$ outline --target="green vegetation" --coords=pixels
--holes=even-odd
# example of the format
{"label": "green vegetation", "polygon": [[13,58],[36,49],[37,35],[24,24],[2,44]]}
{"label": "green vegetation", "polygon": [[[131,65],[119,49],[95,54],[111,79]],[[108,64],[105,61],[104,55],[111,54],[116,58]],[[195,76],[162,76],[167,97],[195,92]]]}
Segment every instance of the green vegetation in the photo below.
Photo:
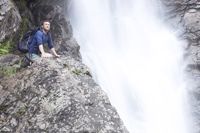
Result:
{"label": "green vegetation", "polygon": [[8,66],[3,65],[2,67],[0,64],[0,76],[11,76],[17,73],[21,68],[22,61],[20,60],[18,61],[14,64],[11,66],[8,65]]}
{"label": "green vegetation", "polygon": [[72,70],[73,73],[77,75],[79,75],[83,72],[82,71],[78,69],[76,69]]}
{"label": "green vegetation", "polygon": [[19,68],[12,66],[8,66],[10,67],[0,67],[0,75],[6,76],[10,76],[16,74],[18,69]]}
{"label": "green vegetation", "polygon": [[82,75],[80,74],[85,75],[87,75],[91,77],[92,77],[92,75],[87,69],[86,71],[82,69],[73,68],[75,69],[72,70],[72,74],[73,73],[77,75]]}
{"label": "green vegetation", "polygon": [[28,28],[28,24],[29,20],[26,18],[22,18],[22,20],[21,24],[19,28],[19,35],[18,33],[17,37],[12,38],[11,36],[10,39],[6,39],[4,42],[0,43],[0,56],[3,55],[5,55],[11,53],[12,51],[17,45],[18,40],[22,38],[25,33],[26,31],[27,33]]}
{"label": "green vegetation", "polygon": [[12,50],[15,48],[16,48],[18,41],[23,37],[24,33],[28,31],[29,27],[29,20],[26,12],[25,12],[27,9],[27,1],[25,0],[18,0],[20,1],[16,1],[17,7],[19,8],[20,14],[22,18],[22,21],[19,27],[19,29],[17,33],[17,34],[12,35],[7,37],[7,39],[6,39],[2,42],[0,42],[0,56],[3,55],[8,54],[14,51]]}
{"label": "green vegetation", "polygon": [[8,40],[4,41],[6,42],[0,43],[0,55],[4,55],[10,53],[10,51],[11,51],[13,47],[13,43],[12,39]]}

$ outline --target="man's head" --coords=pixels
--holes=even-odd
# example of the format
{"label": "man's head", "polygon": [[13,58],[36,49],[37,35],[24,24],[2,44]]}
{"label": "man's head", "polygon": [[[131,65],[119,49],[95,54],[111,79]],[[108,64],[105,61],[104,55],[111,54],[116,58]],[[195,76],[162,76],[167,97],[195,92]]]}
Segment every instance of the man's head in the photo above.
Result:
{"label": "man's head", "polygon": [[45,20],[43,21],[42,22],[42,27],[47,33],[50,29],[50,21],[46,20]]}

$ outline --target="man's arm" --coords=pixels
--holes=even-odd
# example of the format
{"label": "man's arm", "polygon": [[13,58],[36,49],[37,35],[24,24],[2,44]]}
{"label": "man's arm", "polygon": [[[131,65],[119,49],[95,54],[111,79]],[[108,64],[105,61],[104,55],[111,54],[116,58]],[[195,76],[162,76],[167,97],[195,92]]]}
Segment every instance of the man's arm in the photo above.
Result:
{"label": "man's arm", "polygon": [[51,48],[51,51],[55,57],[59,57],[61,56],[57,54],[55,50],[55,48]]}
{"label": "man's arm", "polygon": [[41,57],[52,57],[52,54],[48,53],[45,52],[42,44],[40,44],[39,47],[40,53],[41,51]]}
{"label": "man's arm", "polygon": [[52,53],[55,57],[59,57],[61,56],[56,53],[58,52],[56,52],[54,47],[53,46],[52,38],[50,33],[48,33],[48,46]]}

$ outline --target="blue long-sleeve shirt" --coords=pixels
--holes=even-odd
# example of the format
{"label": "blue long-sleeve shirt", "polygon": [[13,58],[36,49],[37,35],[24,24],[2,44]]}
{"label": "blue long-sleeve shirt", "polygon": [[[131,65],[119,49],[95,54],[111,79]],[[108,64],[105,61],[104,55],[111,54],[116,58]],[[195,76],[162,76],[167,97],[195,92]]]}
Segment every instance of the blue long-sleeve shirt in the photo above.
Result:
{"label": "blue long-sleeve shirt", "polygon": [[38,30],[34,36],[31,43],[30,42],[29,49],[29,53],[40,54],[39,45],[49,44],[48,45],[48,46],[50,49],[53,48],[52,39],[50,35],[49,34],[45,34],[42,30]]}

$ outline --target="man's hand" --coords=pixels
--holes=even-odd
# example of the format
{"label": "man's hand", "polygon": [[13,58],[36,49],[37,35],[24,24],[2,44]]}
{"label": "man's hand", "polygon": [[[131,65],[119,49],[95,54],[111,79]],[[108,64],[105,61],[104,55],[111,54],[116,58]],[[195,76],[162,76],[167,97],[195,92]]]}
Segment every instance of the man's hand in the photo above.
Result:
{"label": "man's hand", "polygon": [[58,58],[60,57],[60,54],[59,56],[53,47],[51,50],[51,51],[54,56]]}
{"label": "man's hand", "polygon": [[55,57],[59,58],[61,56],[57,54],[53,56],[55,56]]}
{"label": "man's hand", "polygon": [[45,52],[41,54],[41,57],[46,58],[53,57],[53,55],[49,53],[45,53]]}
{"label": "man's hand", "polygon": [[49,53],[47,53],[45,52],[42,44],[40,46],[39,44],[39,49],[41,53],[41,57],[44,58],[54,57],[53,56],[53,55]]}

